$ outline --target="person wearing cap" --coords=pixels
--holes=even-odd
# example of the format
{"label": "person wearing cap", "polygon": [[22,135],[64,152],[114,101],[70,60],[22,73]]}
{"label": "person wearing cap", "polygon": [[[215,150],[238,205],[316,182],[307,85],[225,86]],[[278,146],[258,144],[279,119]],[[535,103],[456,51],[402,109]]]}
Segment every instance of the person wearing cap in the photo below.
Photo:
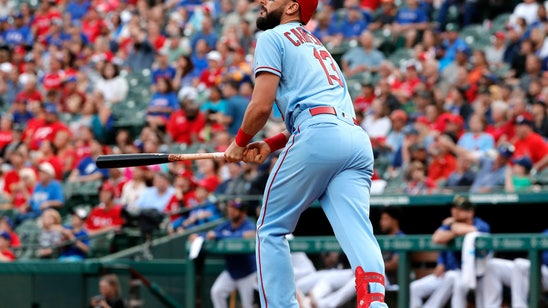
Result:
{"label": "person wearing cap", "polygon": [[[254,292],[257,286],[256,262],[254,253],[249,254],[225,255],[225,268],[217,278],[213,284],[210,291],[212,303],[214,307],[227,307],[227,299],[232,291],[238,290],[240,297],[242,308],[250,308],[254,307]],[[214,230],[208,231],[205,235],[207,241],[240,238],[248,239],[255,238],[255,225],[247,216],[247,207],[242,204],[241,200],[231,200],[227,205],[227,220],[219,225]],[[193,234],[188,238],[191,242],[204,234]]]}
{"label": "person wearing cap", "polygon": [[63,235],[63,239],[67,245],[62,246],[59,259],[62,261],[80,261],[85,259],[90,249],[90,241],[88,232],[84,227],[88,212],[82,208],[74,208],[72,211],[71,224],[63,227],[61,231]]}
{"label": "person wearing cap", "polygon": [[22,13],[17,13],[13,15],[13,26],[8,29],[3,33],[4,43],[9,46],[13,46],[24,45],[29,46],[33,44],[33,35],[29,26],[24,23],[24,19]]}
{"label": "person wearing cap", "polygon": [[84,226],[89,235],[94,235],[96,234],[114,230],[119,230],[124,223],[124,219],[122,217],[122,205],[116,204],[114,196],[116,188],[108,183],[104,183],[100,188],[99,193],[99,204],[92,208],[92,209],[85,219]]}
{"label": "person wearing cap", "polygon": [[[374,238],[371,223],[368,217],[370,187],[373,174],[373,152],[368,135],[357,123],[351,97],[340,68],[326,47],[304,27],[310,20],[319,5],[317,0],[273,1],[259,0],[260,9],[257,19],[257,27],[262,31],[257,41],[254,57],[255,86],[241,126],[233,141],[224,153],[227,162],[245,161],[262,164],[271,153],[283,149],[271,172],[265,188],[262,206],[257,225],[257,260],[261,306],[296,308],[298,304],[291,262],[291,256],[285,235],[293,232],[301,213],[309,207],[313,200],[319,199],[335,233],[355,272],[355,279],[357,298],[360,307],[378,308],[387,307],[384,301],[384,266],[380,249]],[[264,140],[250,143],[253,138],[264,126],[271,114],[274,103],[283,115],[286,130]],[[343,222],[336,217],[345,217]]]}
{"label": "person wearing cap", "polygon": [[548,165],[548,144],[541,135],[533,131],[533,118],[526,114],[521,114],[516,117],[514,121],[515,129],[515,139],[513,143],[515,150],[515,157],[527,156],[532,160],[533,164],[532,169],[536,171],[540,171]]}
{"label": "person wearing cap", "polygon": [[[498,258],[491,258],[486,261],[485,272],[482,279],[483,283],[479,284],[476,292],[483,298],[483,303],[475,307],[501,307],[503,300],[503,287],[509,287],[511,292],[511,307],[516,308],[524,308],[529,307],[528,297],[530,286],[531,260],[523,258],[517,258],[513,260]],[[541,256],[540,287],[541,292],[548,292],[548,251],[543,251]],[[548,237],[548,228],[541,233]]]}
{"label": "person wearing cap", "polygon": [[518,192],[529,191],[533,183],[532,178],[530,173],[532,168],[533,164],[530,158],[526,156],[521,157],[512,159],[512,166],[506,167],[505,192]]}
{"label": "person wearing cap", "polygon": [[213,50],[208,52],[206,57],[208,62],[207,68],[202,71],[199,77],[199,89],[206,89],[210,88],[214,86],[218,86],[221,80],[224,69],[222,55],[219,51]]}
{"label": "person wearing cap", "polygon": [[[444,307],[451,296],[451,307],[466,307],[466,295],[467,290],[461,277],[461,252],[443,251],[439,254],[436,268],[433,273],[410,283],[410,298],[409,307]],[[438,244],[448,244],[457,237],[465,235],[472,232],[479,232],[490,233],[490,225],[479,217],[475,216],[475,205],[464,196],[456,195],[451,205],[451,215],[443,220],[441,226],[436,230],[432,236],[433,243]],[[426,302],[422,302],[425,297],[429,297]],[[485,307],[480,305],[475,307]]]}
{"label": "person wearing cap", "polygon": [[444,70],[449,64],[455,60],[457,52],[461,52],[466,55],[470,56],[471,52],[466,42],[459,35],[459,26],[455,24],[447,24],[445,28],[446,33],[445,38],[442,43],[445,49],[445,53],[442,59],[440,59],[440,71],[444,71]]}
{"label": "person wearing cap", "polygon": [[35,218],[41,215],[43,210],[50,208],[58,208],[64,205],[65,200],[62,186],[59,181],[55,180],[55,169],[49,162],[42,162],[38,167],[39,174],[38,178],[38,182],[31,195],[29,202],[29,212],[18,217],[18,222],[30,218]]}
{"label": "person wearing cap", "polygon": [[0,262],[11,262],[16,260],[16,256],[10,248],[11,242],[11,237],[9,233],[5,231],[0,231]]}
{"label": "person wearing cap", "polygon": [[486,47],[485,51],[486,57],[492,71],[504,67],[504,52],[506,48],[506,34],[502,31],[498,31],[493,34],[492,38],[493,44]]}

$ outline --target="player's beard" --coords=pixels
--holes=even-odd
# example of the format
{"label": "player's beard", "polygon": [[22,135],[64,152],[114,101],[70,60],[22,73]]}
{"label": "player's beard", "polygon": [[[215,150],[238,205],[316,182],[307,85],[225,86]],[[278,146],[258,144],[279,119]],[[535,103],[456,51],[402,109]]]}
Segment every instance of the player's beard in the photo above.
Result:
{"label": "player's beard", "polygon": [[281,23],[281,19],[283,12],[284,8],[282,7],[279,8],[271,12],[266,11],[266,8],[262,7],[260,9],[265,11],[265,15],[264,17],[260,16],[257,18],[256,23],[257,28],[264,31],[270,29],[271,29],[277,26]]}

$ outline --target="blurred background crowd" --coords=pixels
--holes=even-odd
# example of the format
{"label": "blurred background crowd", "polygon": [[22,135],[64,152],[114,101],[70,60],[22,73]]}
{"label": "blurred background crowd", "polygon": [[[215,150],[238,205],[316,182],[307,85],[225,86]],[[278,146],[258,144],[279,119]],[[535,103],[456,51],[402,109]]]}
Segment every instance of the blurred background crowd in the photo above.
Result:
{"label": "blurred background crowd", "polygon": [[[94,164],[98,155],[113,153],[224,151],[238,130],[253,88],[253,50],[260,32],[254,27],[259,5],[249,0],[54,0],[26,1],[0,0],[0,185],[2,210],[0,252],[34,243],[37,249],[19,251],[11,257],[80,259],[91,255],[89,236],[117,230],[123,226],[134,225],[149,239],[154,231],[179,232],[223,217],[226,203],[239,198],[254,216],[276,152],[262,165],[227,163],[220,159],[142,167],[101,170]],[[541,190],[548,185],[548,26],[547,3],[537,1],[465,0],[322,0],[313,19],[305,26],[329,48],[344,73],[359,121],[372,140],[377,162],[372,192],[412,195],[463,192],[528,192]],[[279,110],[274,110],[265,130],[255,138],[269,137],[284,129]]]}

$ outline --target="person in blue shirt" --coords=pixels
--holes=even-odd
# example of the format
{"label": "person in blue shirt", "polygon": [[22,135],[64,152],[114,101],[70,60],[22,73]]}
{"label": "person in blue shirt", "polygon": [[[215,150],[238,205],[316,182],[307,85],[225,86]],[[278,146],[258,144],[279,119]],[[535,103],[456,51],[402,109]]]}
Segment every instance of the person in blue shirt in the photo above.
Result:
{"label": "person in blue shirt", "polygon": [[5,44],[9,46],[26,45],[28,46],[33,44],[33,35],[29,26],[24,23],[24,19],[22,13],[18,13],[13,16],[13,26],[2,33],[2,38]]}
{"label": "person in blue shirt", "polygon": [[67,5],[65,11],[66,13],[70,14],[71,21],[80,21],[88,11],[91,6],[91,2],[88,0],[71,0]]}
{"label": "person in blue shirt", "polygon": [[346,17],[342,21],[340,27],[340,32],[343,36],[344,40],[357,39],[363,31],[367,29],[368,24],[368,20],[363,15],[359,6],[355,5],[348,8]]}
{"label": "person in blue shirt", "polygon": [[17,217],[17,224],[27,219],[31,219],[39,217],[42,213],[42,211],[48,208],[58,208],[63,206],[65,200],[64,198],[63,189],[60,183],[55,178],[55,168],[48,162],[44,162],[39,165],[39,180],[32,193],[29,202],[29,212],[21,215]]}
{"label": "person in blue shirt", "polygon": [[155,209],[162,214],[167,205],[174,194],[175,190],[171,183],[169,176],[165,173],[161,172],[158,172],[154,174],[152,187],[146,188],[136,201],[136,205],[140,210],[149,209]]}
{"label": "person in blue shirt", "polygon": [[156,68],[152,72],[152,82],[153,90],[157,83],[160,78],[164,78],[170,80],[174,80],[176,73],[176,69],[169,64],[168,58],[168,54],[167,50],[162,49],[157,52],[156,61]]}
{"label": "person in blue shirt", "polygon": [[396,16],[395,21],[392,27],[392,31],[394,32],[396,37],[400,36],[405,38],[405,48],[412,48],[418,36],[418,31],[425,30],[428,26],[429,19],[425,12],[419,6],[418,0],[407,0],[405,7],[400,8]]}
{"label": "person in blue shirt", "polygon": [[243,119],[248,102],[249,100],[239,94],[239,84],[236,82],[228,82],[221,85],[221,89],[226,102],[226,107],[222,118],[221,123],[227,126],[227,130],[232,136],[236,135],[239,128]]}
{"label": "person in blue shirt", "polygon": [[94,139],[90,143],[90,155],[82,158],[78,164],[76,169],[73,169],[71,173],[68,178],[68,182],[84,182],[97,181],[102,180],[108,178],[109,173],[109,169],[101,169],[97,167],[96,162],[98,156],[103,154],[103,146],[100,142]]}
{"label": "person in blue shirt", "polygon": [[72,210],[71,224],[63,227],[62,231],[61,231],[64,236],[66,241],[70,241],[69,245],[62,247],[60,257],[60,261],[80,261],[86,258],[87,253],[89,252],[90,246],[89,234],[84,227],[84,223],[87,216],[87,211],[82,208],[76,208]]}
{"label": "person in blue shirt", "polygon": [[218,209],[216,204],[215,204],[209,199],[209,195],[213,193],[215,189],[211,182],[203,179],[196,183],[195,195],[195,199],[190,200],[188,205],[191,209],[188,214],[172,222],[172,230],[183,231],[221,218],[221,214]]}
{"label": "person in blue shirt", "polygon": [[[240,295],[240,299],[243,308],[249,308],[253,307],[254,295],[254,291],[257,285],[256,266],[255,253],[248,253],[246,254],[230,254],[225,256],[225,269],[217,278],[211,288],[211,299],[214,307],[226,307],[227,299],[232,291],[237,289]],[[249,239],[255,237],[255,223],[248,219],[247,214],[247,207],[238,200],[233,200],[227,204],[227,220],[218,226],[213,230],[206,233],[205,238],[208,240],[215,240],[245,238]],[[192,242],[200,235],[194,234],[189,237]]]}
{"label": "person in blue shirt", "polygon": [[157,81],[156,88],[156,92],[154,92],[147,108],[146,122],[153,128],[165,127],[171,113],[179,109],[179,103],[176,92],[174,90],[170,79],[161,76]]}
{"label": "person in blue shirt", "polygon": [[218,37],[214,30],[213,25],[213,19],[209,16],[204,16],[202,22],[202,29],[198,32],[193,35],[191,40],[191,44],[192,50],[196,49],[197,42],[202,39],[205,40],[210,49],[214,49],[217,43]]}
{"label": "person in blue shirt", "polygon": [[458,52],[470,53],[470,50],[467,44],[463,39],[459,37],[459,27],[455,24],[448,24],[446,27],[446,37],[442,44],[445,51],[444,56],[440,60],[439,71],[443,71],[448,65],[454,61],[457,53]]}
{"label": "person in blue shirt", "polygon": [[[410,285],[410,307],[444,307],[451,296],[451,307],[466,307],[466,290],[461,278],[461,252],[441,251],[439,255],[437,265],[433,273],[417,280],[413,281]],[[457,237],[463,236],[471,232],[477,232],[490,233],[490,227],[488,223],[481,219],[475,216],[475,205],[464,196],[456,195],[451,205],[451,216],[443,220],[442,224],[434,233],[432,237],[432,241],[437,244],[448,244]],[[428,299],[423,305],[423,298],[428,297]]]}
{"label": "person in blue shirt", "polygon": [[351,77],[356,74],[367,72],[376,73],[380,67],[385,58],[381,52],[375,48],[374,37],[372,33],[368,31],[362,31],[359,37],[360,46],[354,47],[343,54],[342,59],[342,68],[343,72],[346,77]]}

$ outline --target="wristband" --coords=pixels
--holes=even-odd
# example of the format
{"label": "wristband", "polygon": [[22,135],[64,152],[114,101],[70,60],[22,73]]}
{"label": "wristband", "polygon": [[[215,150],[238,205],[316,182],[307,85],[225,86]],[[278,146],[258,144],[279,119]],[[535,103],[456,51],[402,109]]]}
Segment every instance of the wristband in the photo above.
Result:
{"label": "wristband", "polygon": [[245,147],[251,140],[253,137],[253,136],[246,133],[240,128],[238,131],[237,135],[235,137],[235,141],[237,145],[241,147]]}
{"label": "wristband", "polygon": [[279,149],[284,148],[287,142],[287,138],[285,134],[283,132],[274,136],[264,139],[264,142],[268,144],[271,150],[271,152],[273,152]]}

